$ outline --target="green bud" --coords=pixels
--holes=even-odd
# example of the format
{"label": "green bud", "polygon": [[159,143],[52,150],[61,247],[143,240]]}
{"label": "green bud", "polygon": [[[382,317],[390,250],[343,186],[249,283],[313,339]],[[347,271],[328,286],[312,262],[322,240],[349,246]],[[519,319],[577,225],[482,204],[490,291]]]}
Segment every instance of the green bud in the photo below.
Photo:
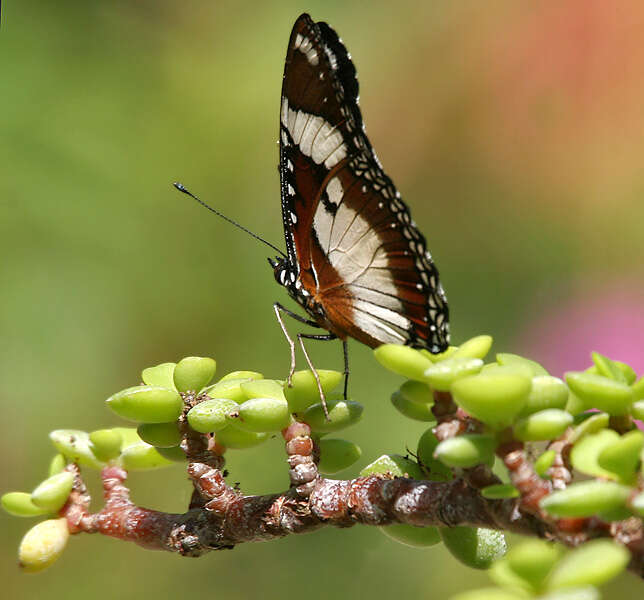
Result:
{"label": "green bud", "polygon": [[477,569],[487,569],[507,552],[507,546],[504,535],[500,532],[488,529],[463,527],[446,527],[440,529],[440,534],[445,545],[454,557],[467,566]]}
{"label": "green bud", "polygon": [[140,438],[147,443],[158,448],[171,448],[179,445],[181,441],[181,435],[176,421],[171,423],[146,423],[138,426],[137,431]]}
{"label": "green bud", "polygon": [[618,475],[622,483],[632,484],[635,477],[635,473],[640,461],[640,456],[641,452],[644,447],[644,433],[639,430],[634,430],[625,434],[619,439],[599,452],[598,459],[598,463],[600,467]]}
{"label": "green bud", "polygon": [[35,505],[49,512],[56,512],[61,509],[66,502],[72,489],[74,481],[74,477],[72,473],[65,471],[64,472],[51,476],[38,485],[31,494],[31,499]]}
{"label": "green bud", "polygon": [[433,364],[431,360],[423,355],[417,350],[410,347],[397,344],[383,344],[374,350],[374,355],[377,361],[387,369],[395,373],[417,381],[424,381],[424,372]]}
{"label": "green bud", "polygon": [[541,500],[540,507],[555,517],[589,517],[605,511],[613,510],[625,506],[631,491],[629,487],[618,484],[614,482],[593,480],[571,484],[564,490],[555,491]]}
{"label": "green bud", "polygon": [[418,463],[400,455],[396,454],[385,454],[363,468],[360,472],[360,477],[365,477],[376,474],[389,474],[395,477],[403,477],[420,480],[424,480],[424,475]]}
{"label": "green bud", "polygon": [[432,365],[424,373],[426,379],[433,388],[440,391],[449,391],[454,381],[461,378],[479,373],[483,365],[483,360],[476,358],[458,357],[447,359]]}
{"label": "green bud", "polygon": [[172,390],[176,390],[174,383],[173,375],[176,363],[168,362],[147,368],[142,371],[142,381],[147,385],[167,388]]}
{"label": "green bud", "polygon": [[234,401],[237,403],[242,403],[248,398],[241,388],[241,384],[251,381],[247,378],[245,379],[234,379],[222,380],[215,384],[204,389],[203,392],[211,398],[216,399],[229,399]]}
{"label": "green bud", "polygon": [[391,397],[391,401],[394,407],[402,414],[408,418],[415,420],[427,422],[436,421],[431,409],[432,405],[425,402],[418,402],[412,399],[406,394],[401,389],[393,393]]}
{"label": "green bud", "polygon": [[[284,383],[284,393],[292,413],[302,413],[310,406],[320,401],[320,396],[316,380],[313,374],[309,369],[302,371],[297,371],[293,374],[291,387]],[[329,370],[319,370],[317,371],[321,386],[325,395],[329,393],[336,388],[343,378],[343,374],[337,371]]]}
{"label": "green bud", "polygon": [[161,387],[151,386],[137,386],[123,390],[113,395],[106,401],[109,407],[118,415],[129,420],[147,423],[163,423],[176,420],[181,414],[183,407],[183,401],[180,395],[176,391]]}
{"label": "green bud", "polygon": [[118,457],[120,454],[123,441],[122,435],[114,429],[103,429],[89,433],[90,449],[99,460],[107,462]]}
{"label": "green bud", "polygon": [[264,378],[263,374],[258,372],[248,371],[234,371],[227,374],[220,379],[219,383],[230,380],[239,379],[243,379],[260,380]]}
{"label": "green bud", "polygon": [[203,357],[186,357],[179,361],[174,369],[173,378],[176,389],[181,392],[191,391],[198,391],[205,387],[213,379],[216,369],[216,363],[214,359]]}
{"label": "green bud", "polygon": [[411,547],[417,547],[419,548],[433,546],[441,541],[440,535],[436,527],[418,527],[406,524],[394,524],[380,527],[379,530],[388,537],[395,541]]}
{"label": "green bud", "polygon": [[462,357],[465,358],[476,358],[481,359],[485,358],[491,347],[493,339],[490,335],[482,335],[471,338],[458,347],[456,351],[452,354],[450,358]]}
{"label": "green bud", "polygon": [[122,441],[121,448],[129,446],[138,443],[142,441],[138,434],[137,429],[133,427],[115,427],[111,430],[121,436]]}
{"label": "green bud", "polygon": [[486,498],[491,499],[500,499],[515,498],[519,496],[519,492],[512,484],[493,484],[485,487],[481,489],[481,495]]}
{"label": "green bud", "polygon": [[537,376],[532,379],[532,388],[520,415],[524,416],[547,409],[565,409],[568,401],[569,393],[568,387],[561,379],[547,375],[543,376]]}
{"label": "green bud", "polygon": [[270,398],[286,402],[283,387],[283,386],[274,380],[268,379],[264,379],[260,380],[252,380],[241,384],[241,388],[247,399],[258,398]]}
{"label": "green bud", "polygon": [[177,462],[181,463],[186,461],[186,455],[180,446],[176,446],[167,448],[160,447],[156,448],[159,454],[166,459],[173,462]]}
{"label": "green bud", "polygon": [[631,413],[633,417],[640,420],[644,420],[644,400],[639,400],[634,402],[631,408]]}
{"label": "green bud", "polygon": [[518,375],[510,374],[508,375],[501,374],[497,375],[477,375],[460,379],[453,384],[452,393],[456,402],[471,415],[493,428],[499,429],[509,426],[513,421],[516,415],[523,409],[531,389],[531,379]]}
{"label": "green bud", "polygon": [[570,441],[574,443],[586,435],[597,432],[608,427],[609,421],[609,415],[605,413],[585,413],[577,417],[583,418],[575,428]]}
{"label": "green bud", "polygon": [[256,446],[266,441],[269,437],[267,433],[257,433],[243,430],[233,425],[229,425],[228,427],[216,433],[215,438],[216,442],[228,448],[237,449],[244,449]]}
{"label": "green bud", "polygon": [[48,475],[51,476],[55,475],[63,471],[67,463],[66,462],[65,457],[61,454],[57,454],[51,459],[48,471]]}
{"label": "green bud", "polygon": [[173,463],[164,457],[152,446],[144,442],[140,442],[128,446],[123,449],[121,455],[121,463],[123,468],[128,471],[135,470],[149,470],[168,466]]}
{"label": "green bud", "polygon": [[453,477],[452,470],[434,457],[434,452],[439,443],[431,428],[429,428],[423,433],[419,439],[417,447],[417,457],[424,471],[427,473],[426,478],[433,481],[450,481]]}
{"label": "green bud", "polygon": [[592,352],[591,356],[598,374],[608,378],[628,385],[626,376],[616,363],[608,358],[596,352]]}
{"label": "green bud", "polygon": [[507,353],[498,353],[496,356],[497,364],[504,366],[510,366],[520,364],[530,369],[534,377],[548,376],[548,373],[544,367],[537,362],[515,354]]}
{"label": "green bud", "polygon": [[565,555],[555,568],[548,580],[549,589],[555,589],[586,585],[599,586],[614,578],[624,570],[630,561],[630,553],[622,546],[608,540],[591,540]]}
{"label": "green bud", "polygon": [[454,438],[447,439],[439,443],[434,453],[436,457],[449,467],[455,467],[466,468],[473,467],[479,464],[492,464],[494,457],[494,453],[496,446],[496,441],[493,436],[482,434],[464,434]]}
{"label": "green bud", "polygon": [[337,401],[327,400],[328,420],[325,415],[322,402],[314,404],[307,409],[302,416],[302,421],[308,424],[314,432],[331,432],[340,430],[350,426],[358,422],[362,416],[363,406],[359,403],[351,400],[341,401]]}
{"label": "green bud", "polygon": [[67,458],[71,462],[79,463],[78,464],[95,468],[102,468],[104,465],[93,453],[90,447],[89,433],[78,430],[66,429],[52,431],[49,436],[55,448]]}
{"label": "green bud", "polygon": [[537,590],[541,589],[542,584],[561,556],[562,552],[561,548],[553,543],[547,542],[540,540],[529,540],[511,549],[507,554],[506,559],[511,570],[517,575],[530,584],[533,589]]}
{"label": "green bud", "polygon": [[517,421],[514,426],[514,434],[516,438],[521,441],[529,441],[552,440],[557,438],[573,423],[573,416],[563,410],[555,409],[545,409]]}
{"label": "green bud", "polygon": [[228,415],[229,420],[234,415],[232,421],[240,428],[248,431],[257,432],[275,432],[280,431],[289,425],[291,418],[288,405],[285,399],[263,398],[252,398],[242,403],[233,413]]}
{"label": "green bud", "polygon": [[226,416],[240,407],[234,400],[226,398],[217,398],[202,402],[193,407],[187,414],[187,419],[190,426],[193,430],[202,433],[207,433],[221,431],[229,425],[229,421]]}
{"label": "green bud", "polygon": [[21,541],[18,552],[19,564],[24,573],[32,573],[44,570],[56,561],[65,549],[69,536],[69,529],[65,518],[41,521],[28,531]]}
{"label": "green bud", "polygon": [[26,517],[39,516],[50,512],[34,504],[30,494],[23,492],[8,492],[0,497],[0,502],[4,510],[11,515],[21,517]]}
{"label": "green bud", "polygon": [[318,468],[321,473],[329,475],[343,470],[354,464],[360,457],[362,452],[359,446],[352,442],[344,439],[325,438],[318,441],[320,452],[320,459]]}
{"label": "green bud", "polygon": [[597,408],[612,415],[623,415],[628,414],[630,406],[634,399],[632,390],[626,384],[598,375],[580,372],[569,372],[564,376],[570,388],[585,404],[587,408]]}
{"label": "green bud", "polygon": [[553,450],[547,450],[540,455],[537,459],[534,464],[535,471],[540,477],[544,479],[548,477],[548,471],[553,464],[556,457],[556,452]]}
{"label": "green bud", "polygon": [[598,458],[601,452],[619,440],[619,435],[611,429],[605,429],[593,434],[587,435],[575,443],[570,454],[570,460],[574,468],[580,472],[591,476],[615,479],[615,474],[601,467],[598,462]]}

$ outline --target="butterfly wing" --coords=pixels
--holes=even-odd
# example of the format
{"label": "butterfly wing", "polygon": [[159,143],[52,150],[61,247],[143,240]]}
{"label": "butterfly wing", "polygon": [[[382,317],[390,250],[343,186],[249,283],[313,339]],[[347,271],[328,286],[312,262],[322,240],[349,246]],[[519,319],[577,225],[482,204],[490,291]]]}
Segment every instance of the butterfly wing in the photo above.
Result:
{"label": "butterfly wing", "polygon": [[326,328],[344,338],[348,335],[372,347],[385,343],[408,344],[438,352],[445,349],[449,340],[447,302],[423,235],[419,232],[393,183],[384,172],[366,135],[358,102],[358,85],[355,69],[348,53],[335,32],[325,23],[314,23],[308,15],[302,15],[295,23],[289,43],[282,92],[280,128],[280,167],[283,217],[289,260],[296,268],[299,283],[323,309],[324,319],[318,319]]}

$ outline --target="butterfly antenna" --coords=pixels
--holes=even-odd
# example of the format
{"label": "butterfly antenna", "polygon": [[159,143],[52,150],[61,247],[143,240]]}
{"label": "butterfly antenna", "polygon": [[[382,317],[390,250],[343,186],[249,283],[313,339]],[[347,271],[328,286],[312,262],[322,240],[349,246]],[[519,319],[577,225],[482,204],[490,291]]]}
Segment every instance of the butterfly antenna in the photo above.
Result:
{"label": "butterfly antenna", "polygon": [[173,185],[178,190],[191,197],[204,207],[212,212],[256,239],[270,247],[281,255],[286,258],[286,254],[281,250],[275,246],[238,223],[207,204],[189,191],[182,183],[175,182]]}

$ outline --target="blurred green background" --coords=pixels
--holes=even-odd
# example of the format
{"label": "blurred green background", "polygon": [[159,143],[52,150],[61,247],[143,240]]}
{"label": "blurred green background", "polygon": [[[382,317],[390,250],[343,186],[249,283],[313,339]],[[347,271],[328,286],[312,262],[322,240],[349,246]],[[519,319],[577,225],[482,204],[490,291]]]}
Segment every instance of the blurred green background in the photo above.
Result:
{"label": "blurred green background", "polygon": [[[266,263],[266,249],[170,188],[179,179],[201,197],[275,243],[283,244],[276,168],[279,98],[285,48],[293,21],[304,9],[339,30],[357,65],[361,86],[361,104],[371,140],[427,237],[449,297],[455,343],[478,333],[493,333],[497,351],[526,352],[557,373],[587,365],[591,348],[630,362],[642,373],[644,218],[644,6],[635,0],[618,4],[579,0],[554,3],[478,2],[226,2],[151,0],[3,2],[0,41],[0,397],[3,414],[0,442],[0,489],[30,489],[43,477],[52,452],[46,433],[56,427],[94,429],[120,423],[102,404],[111,393],[136,383],[143,367],[187,355],[211,355],[219,361],[219,372],[249,368],[282,378],[288,367],[288,351],[270,305],[286,299]],[[415,550],[395,544],[371,528],[325,531],[266,544],[250,544],[195,560],[145,551],[133,545],[86,535],[74,539],[56,567],[38,576],[22,576],[15,565],[16,546],[31,522],[8,517],[0,513],[0,581],[7,598],[87,599],[211,595],[221,598],[278,597],[295,592],[304,597],[442,597],[487,582],[487,576],[457,565],[441,548]],[[397,415],[387,399],[400,380],[377,366],[368,349],[353,343],[351,394],[366,405],[365,418],[348,436],[363,446],[363,460],[346,477],[383,452],[406,452],[423,429]],[[230,453],[228,468],[247,493],[282,490],[288,481],[279,440],[252,451]],[[132,476],[136,502],[163,510],[183,511],[190,495],[184,472],[179,468]],[[311,348],[317,365],[341,368],[340,344]],[[625,574],[606,591],[607,598],[641,593],[641,583]]]}

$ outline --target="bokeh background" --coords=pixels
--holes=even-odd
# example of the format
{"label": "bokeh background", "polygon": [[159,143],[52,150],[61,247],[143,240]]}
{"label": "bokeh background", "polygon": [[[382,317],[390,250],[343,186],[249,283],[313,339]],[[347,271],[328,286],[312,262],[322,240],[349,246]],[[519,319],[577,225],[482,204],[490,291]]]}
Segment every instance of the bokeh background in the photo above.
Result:
{"label": "bokeh background", "polygon": [[[170,188],[177,178],[230,216],[281,246],[282,237],[276,166],[279,98],[285,48],[292,23],[302,10],[333,24],[347,44],[358,67],[363,111],[372,142],[429,241],[449,297],[455,343],[482,332],[495,335],[495,350],[527,353],[557,374],[587,366],[592,348],[644,370],[644,201],[644,6],[636,0],[614,3],[586,0],[535,3],[499,2],[216,2],[201,0],[3,1],[0,38],[0,489],[30,489],[43,477],[52,451],[46,433],[61,426],[92,430],[120,423],[103,405],[105,397],[138,381],[140,368],[189,355],[212,355],[220,370],[252,369],[283,378],[288,365],[287,348],[272,313],[271,302],[286,300],[266,263],[266,249]],[[276,598],[295,593],[307,598],[388,597],[441,598],[488,581],[485,575],[457,565],[441,548],[416,550],[397,545],[375,530],[357,527],[241,547],[195,560],[145,551],[132,545],[90,536],[75,538],[56,567],[38,576],[21,575],[14,564],[17,544],[31,522],[0,515],[0,580],[6,598],[82,599],[160,597]],[[362,466],[383,452],[404,452],[423,430],[395,413],[387,398],[400,381],[377,366],[368,348],[352,345],[352,395],[367,405],[364,420],[348,435],[363,446]],[[249,493],[277,491],[287,484],[279,440],[253,451],[229,453],[231,476]],[[190,494],[183,470],[178,468],[132,476],[135,500],[143,505],[182,512]],[[311,348],[318,366],[341,368],[340,345]],[[641,593],[641,583],[626,574],[605,591],[612,598]]]}

